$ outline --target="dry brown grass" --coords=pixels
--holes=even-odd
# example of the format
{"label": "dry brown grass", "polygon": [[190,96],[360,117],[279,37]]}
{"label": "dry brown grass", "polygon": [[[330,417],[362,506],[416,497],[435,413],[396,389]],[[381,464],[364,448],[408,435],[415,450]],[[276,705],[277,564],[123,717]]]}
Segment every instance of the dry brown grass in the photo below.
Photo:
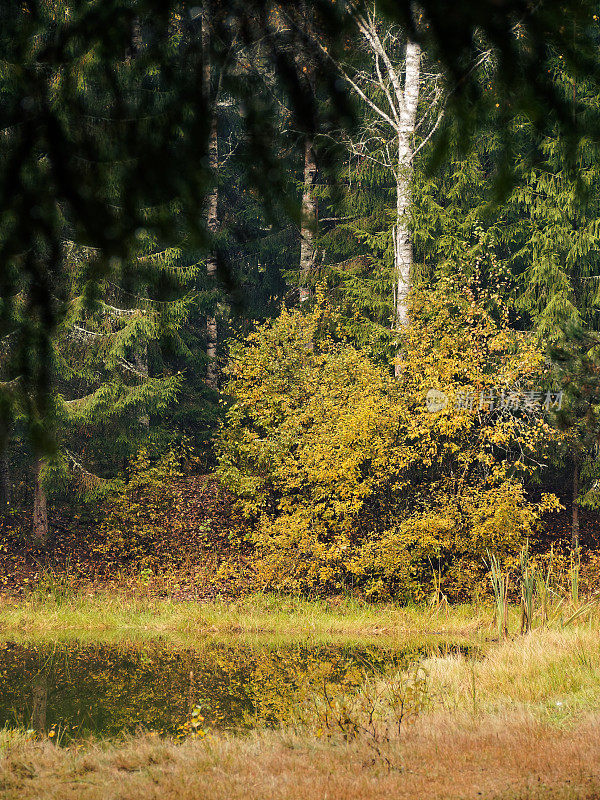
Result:
{"label": "dry brown grass", "polygon": [[154,737],[142,737],[107,746],[61,749],[47,743],[23,743],[10,748],[0,767],[0,795],[7,800],[57,799],[64,800],[233,800],[313,800],[403,798],[414,800],[451,800],[455,798],[517,799],[590,799],[600,797],[600,714],[582,718],[576,727],[561,730],[540,724],[528,716],[488,717],[468,726],[439,715],[436,726],[415,724],[393,748],[395,768],[389,772],[362,741],[309,740],[279,733],[261,733],[249,738],[221,738],[177,744]]}
{"label": "dry brown grass", "polygon": [[478,711],[489,712],[502,708],[514,708],[521,704],[531,707],[538,706],[546,712],[558,702],[575,710],[587,709],[593,711],[600,707],[600,642],[598,623],[593,626],[584,626],[562,630],[536,630],[527,635],[502,642],[491,648],[484,658],[475,661],[460,653],[454,652],[445,657],[432,657],[423,661],[423,668],[427,671],[429,689],[446,709],[470,707],[474,704]]}

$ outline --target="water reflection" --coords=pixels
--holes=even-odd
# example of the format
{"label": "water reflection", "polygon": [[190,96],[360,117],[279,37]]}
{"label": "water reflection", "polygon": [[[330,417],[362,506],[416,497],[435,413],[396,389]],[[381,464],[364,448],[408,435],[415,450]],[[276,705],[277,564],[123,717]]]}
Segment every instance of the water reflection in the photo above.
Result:
{"label": "water reflection", "polygon": [[92,733],[107,737],[141,728],[176,734],[199,706],[205,727],[234,730],[274,725],[287,720],[295,706],[325,683],[353,690],[359,686],[364,674],[383,673],[386,669],[403,667],[425,654],[416,648],[396,651],[376,646],[299,645],[267,646],[236,645],[220,642],[210,642],[200,649],[176,649],[161,642],[143,645],[82,645],[28,646],[9,642],[0,644],[0,724],[30,728],[40,731],[64,731],[65,739],[76,739]]}

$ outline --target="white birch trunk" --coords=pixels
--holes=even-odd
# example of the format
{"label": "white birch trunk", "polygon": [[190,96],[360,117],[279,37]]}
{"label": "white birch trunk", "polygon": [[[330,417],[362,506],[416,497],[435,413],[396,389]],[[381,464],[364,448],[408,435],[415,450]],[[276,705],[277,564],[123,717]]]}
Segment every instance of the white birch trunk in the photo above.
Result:
{"label": "white birch trunk", "polygon": [[[405,78],[404,82],[403,101],[399,110],[398,141],[398,157],[396,173],[396,222],[393,233],[394,241],[394,273],[395,291],[394,326],[398,331],[409,325],[408,299],[411,287],[413,257],[409,215],[412,201],[413,157],[413,144],[419,95],[421,50],[418,44],[408,41],[406,51]],[[396,358],[395,372],[397,376],[402,372],[401,357]]]}
{"label": "white birch trunk", "polygon": [[[403,66],[399,69],[392,59],[387,45],[392,35],[389,31],[381,38],[374,10],[365,14],[356,13],[355,22],[372,57],[373,71],[367,76],[364,71],[356,71],[353,78],[339,63],[338,68],[346,81],[368,109],[376,115],[376,122],[366,128],[365,138],[367,142],[386,139],[385,133],[389,132],[389,137],[375,162],[387,166],[394,175],[396,187],[396,211],[393,232],[394,268],[392,299],[392,330],[401,331],[410,324],[408,302],[411,287],[413,259],[410,215],[412,199],[413,161],[416,154],[434,133],[442,117],[443,112],[416,150],[414,140],[417,127],[417,111],[419,100],[421,77],[421,49],[417,43],[408,39]],[[402,353],[396,355],[395,375],[402,375]],[[372,85],[380,89],[380,96],[373,100]],[[362,144],[355,152],[363,154]]]}
{"label": "white birch trunk", "polygon": [[317,170],[315,154],[312,139],[307,137],[305,144],[303,193],[301,211],[300,274],[299,297],[301,304],[310,298],[310,278],[315,269],[316,252],[317,201],[315,195],[315,189]]}

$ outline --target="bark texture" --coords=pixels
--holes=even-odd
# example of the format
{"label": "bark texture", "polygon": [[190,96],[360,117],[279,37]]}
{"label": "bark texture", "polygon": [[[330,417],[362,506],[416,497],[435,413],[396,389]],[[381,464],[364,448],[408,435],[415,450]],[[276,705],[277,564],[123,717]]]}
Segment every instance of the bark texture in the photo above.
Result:
{"label": "bark texture", "polygon": [[421,51],[418,44],[411,41],[407,42],[404,87],[398,118],[398,157],[396,177],[396,223],[394,231],[395,303],[395,328],[400,329],[409,324],[408,299],[411,287],[413,259],[412,243],[409,216],[412,200],[413,158],[413,144],[419,95]]}
{"label": "bark texture", "polygon": [[38,457],[34,463],[34,498],[33,521],[33,535],[36,541],[43,546],[46,542],[48,537],[48,525],[47,500],[45,491],[41,481],[41,475],[42,461]]}
{"label": "bark texture", "polygon": [[[212,95],[211,86],[212,74],[210,52],[210,23],[208,7],[205,3],[202,15],[203,82],[202,88],[206,107],[211,115],[208,145],[208,166],[214,182],[213,188],[208,197],[206,222],[208,231],[211,238],[215,236],[219,228],[218,211],[218,187],[216,181],[218,170],[218,129],[216,111],[216,104]],[[207,349],[207,367],[206,382],[209,387],[216,390],[218,386],[218,366],[217,361],[218,339],[218,330],[216,313],[208,313],[206,323]],[[207,275],[213,285],[216,281],[217,265],[217,259],[216,252],[213,248],[207,257],[206,264]]]}
{"label": "bark texture", "polygon": [[[318,212],[318,204],[315,192],[317,176],[317,164],[314,137],[309,128],[304,141],[304,162],[300,228],[299,298],[300,305],[310,299],[311,285],[316,263],[316,247]],[[306,39],[299,42],[296,58],[297,71],[302,74],[307,94],[314,98],[316,77],[315,60],[307,41],[314,38],[315,34],[313,9],[303,0],[299,3],[300,27]]]}
{"label": "bark texture", "polygon": [[0,453],[0,506],[4,514],[10,507],[11,501],[11,484],[10,461],[10,453],[7,445],[6,444]]}
{"label": "bark texture", "polygon": [[314,145],[312,137],[307,137],[305,142],[304,155],[304,174],[301,216],[300,245],[300,274],[299,297],[301,304],[310,298],[310,281],[315,269],[316,259],[316,243],[318,206],[315,191],[317,172],[317,166]]}
{"label": "bark texture", "polygon": [[[207,357],[208,361],[207,374],[207,383],[212,389],[217,389],[218,383],[217,351],[218,345],[218,331],[216,314],[207,315]],[[217,233],[219,224],[218,217],[218,189],[216,184],[208,198],[207,221],[207,226],[210,236],[214,237]],[[217,175],[218,165],[218,136],[216,114],[212,115],[209,143],[209,166],[213,175]],[[214,249],[209,255],[206,262],[207,275],[212,282],[216,282],[217,266],[217,259]]]}

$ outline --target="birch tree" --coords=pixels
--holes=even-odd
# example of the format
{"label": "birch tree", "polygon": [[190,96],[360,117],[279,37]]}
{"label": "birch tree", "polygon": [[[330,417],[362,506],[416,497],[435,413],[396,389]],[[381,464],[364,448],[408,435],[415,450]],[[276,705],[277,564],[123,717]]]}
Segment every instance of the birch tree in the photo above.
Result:
{"label": "birch tree", "polygon": [[[213,184],[207,198],[206,225],[209,234],[213,239],[219,228],[218,212],[218,187],[216,181],[219,166],[218,159],[218,135],[216,103],[212,90],[212,74],[210,36],[210,11],[206,2],[202,8],[201,31],[203,62],[203,85],[202,90],[206,107],[210,116],[208,142],[208,167],[213,179]],[[206,351],[207,359],[207,369],[206,382],[209,387],[216,390],[218,386],[217,351],[218,343],[218,331],[216,313],[213,309],[207,316],[206,325],[207,347]],[[213,246],[206,259],[206,270],[209,280],[214,284],[217,274],[217,257]]]}
{"label": "birch tree", "polygon": [[304,171],[301,213],[300,240],[300,275],[299,296],[300,304],[310,299],[310,276],[314,272],[316,259],[316,232],[318,207],[315,192],[317,173],[317,166],[314,145],[314,138],[308,134],[305,139],[304,154]]}
{"label": "birch tree", "polygon": [[[431,137],[441,121],[441,83],[438,75],[423,75],[421,49],[418,43],[403,37],[399,29],[388,27],[384,29],[374,11],[363,13],[356,11],[354,16],[358,32],[369,62],[368,68],[354,69],[338,63],[342,76],[365,107],[365,121],[361,127],[358,138],[348,142],[353,154],[374,161],[391,172],[395,186],[395,210],[393,232],[394,276],[393,281],[392,330],[400,332],[409,324],[408,300],[413,278],[413,253],[410,220],[415,155]],[[396,375],[400,375],[402,370],[401,358],[397,357],[395,369]],[[425,96],[421,96],[424,83],[427,88]]]}
{"label": "birch tree", "polygon": [[[299,299],[301,304],[310,298],[310,280],[315,268],[316,260],[316,246],[318,211],[318,205],[315,192],[317,179],[317,163],[315,149],[314,133],[307,130],[304,142],[304,166],[301,211],[300,240],[300,272]],[[303,74],[306,79],[307,91],[314,97],[315,90],[316,68],[310,49],[307,45],[309,41],[304,41],[304,46],[299,48],[299,74]],[[314,19],[303,1],[302,6],[303,28],[308,38],[314,37]]]}

